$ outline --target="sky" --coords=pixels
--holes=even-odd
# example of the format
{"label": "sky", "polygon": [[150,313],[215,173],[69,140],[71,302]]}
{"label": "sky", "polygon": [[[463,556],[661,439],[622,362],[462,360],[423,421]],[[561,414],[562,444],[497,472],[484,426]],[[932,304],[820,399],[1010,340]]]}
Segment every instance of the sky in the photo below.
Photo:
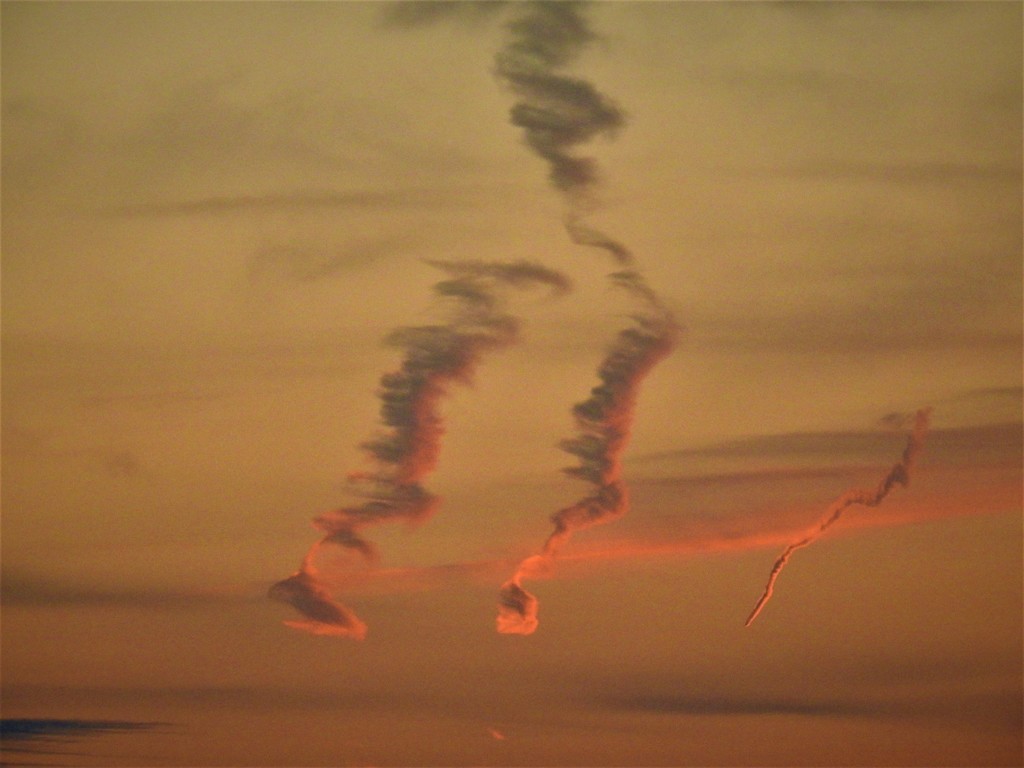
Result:
{"label": "sky", "polygon": [[2,755],[5,766],[1022,765],[1022,7],[1018,2],[778,3],[601,2],[590,5],[337,3],[10,3],[2,13]]}

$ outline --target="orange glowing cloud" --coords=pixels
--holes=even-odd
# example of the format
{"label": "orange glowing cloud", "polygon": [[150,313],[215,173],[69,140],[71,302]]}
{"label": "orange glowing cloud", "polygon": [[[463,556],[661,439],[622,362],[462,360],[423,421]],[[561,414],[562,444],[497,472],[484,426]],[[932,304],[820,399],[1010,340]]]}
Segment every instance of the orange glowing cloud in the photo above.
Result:
{"label": "orange glowing cloud", "polygon": [[776,580],[791,556],[797,549],[807,546],[815,541],[842,516],[846,509],[854,505],[876,507],[884,500],[896,485],[908,486],[911,470],[923,446],[929,423],[931,408],[925,408],[918,411],[915,417],[914,426],[900,461],[892,467],[875,490],[852,489],[846,492],[833,503],[824,518],[810,533],[787,546],[773,566],[765,589],[745,623],[747,627],[754,621],[773,594]]}

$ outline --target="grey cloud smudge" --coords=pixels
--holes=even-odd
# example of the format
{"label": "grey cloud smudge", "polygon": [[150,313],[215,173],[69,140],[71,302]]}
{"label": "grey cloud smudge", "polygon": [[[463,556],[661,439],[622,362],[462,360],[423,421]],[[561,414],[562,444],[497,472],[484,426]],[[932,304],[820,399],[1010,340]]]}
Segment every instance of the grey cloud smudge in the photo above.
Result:
{"label": "grey cloud smudge", "polygon": [[120,589],[77,582],[72,583],[5,568],[0,581],[0,603],[5,605],[48,606],[62,605],[97,606],[115,605],[127,607],[160,610],[242,602],[255,599],[258,593],[255,589],[245,593],[228,590],[178,589],[148,588],[130,589]]}
{"label": "grey cloud smudge", "polygon": [[[896,291],[883,302],[867,297],[867,276],[860,278],[865,285],[865,298],[850,298],[845,305],[835,302],[817,309],[757,308],[742,315],[726,316],[695,312],[691,316],[691,346],[713,350],[768,350],[799,353],[869,354],[887,351],[897,352],[960,349],[1019,350],[1024,337],[1018,327],[969,328],[952,324],[945,308],[959,290],[956,299],[965,312],[981,315],[992,303],[1003,304],[1007,280],[996,286],[991,274],[976,275],[970,274],[955,288],[940,284],[927,285],[900,296]],[[778,269],[768,280],[774,282],[783,276]],[[799,282],[807,277],[794,274],[790,280]],[[941,297],[948,293],[948,301]]]}
{"label": "grey cloud smudge", "polygon": [[386,4],[380,18],[380,23],[386,27],[414,28],[446,20],[455,20],[473,24],[487,21],[492,17],[503,12],[509,3],[502,0],[434,0],[430,2],[423,2],[415,0],[400,0]]}
{"label": "grey cloud smudge", "polygon": [[25,740],[56,737],[74,737],[86,735],[106,733],[121,733],[153,728],[165,724],[156,722],[111,720],[53,719],[19,718],[0,718],[0,738],[15,740]]}
{"label": "grey cloud smudge", "polygon": [[370,265],[395,253],[400,244],[394,239],[363,240],[332,248],[317,244],[297,243],[281,243],[261,248],[249,259],[248,268],[250,280],[257,282],[276,279],[304,283],[330,278],[341,272]]}
{"label": "grey cloud smudge", "polygon": [[168,216],[215,215],[320,209],[329,210],[359,208],[387,209],[399,206],[437,207],[448,204],[452,196],[450,192],[435,190],[417,189],[365,190],[304,190],[219,196],[191,199],[144,202],[106,208],[104,213],[117,216]]}
{"label": "grey cloud smudge", "polygon": [[[904,423],[905,414],[882,416],[887,425],[885,429],[866,431],[832,431],[787,433],[755,436],[686,449],[648,453],[634,457],[633,462],[642,465],[687,458],[763,458],[775,461],[780,458],[797,457],[846,457],[864,459],[879,455],[891,442],[892,422]],[[1019,455],[1023,424],[1018,422],[929,429],[930,454],[937,458],[941,455],[944,460],[972,455],[987,449],[997,448],[1006,457]],[[1012,394],[1013,388],[1006,388]]]}
{"label": "grey cloud smudge", "polygon": [[970,182],[1020,184],[1023,173],[1018,165],[943,161],[891,163],[876,163],[821,159],[813,162],[807,162],[764,168],[737,169],[724,172],[746,177],[776,179],[782,178],[839,181],[865,181],[883,184],[899,183],[906,184],[944,184]]}
{"label": "grey cloud smudge", "polygon": [[809,698],[721,696],[638,694],[609,699],[606,704],[612,708],[624,710],[702,716],[743,715],[794,715],[820,717],[845,716],[869,716],[878,712],[875,704],[837,699],[830,700]]}
{"label": "grey cloud smudge", "polygon": [[741,695],[706,696],[679,694],[643,694],[605,698],[602,705],[613,710],[694,716],[787,715],[809,717],[845,717],[868,718],[897,717],[953,717],[959,720],[965,717],[982,722],[991,728],[1019,730],[1021,708],[1019,692],[993,690],[945,697],[904,695],[890,695],[883,697],[854,696],[825,698],[810,696],[771,696],[753,697]]}
{"label": "grey cloud smudge", "polygon": [[583,218],[593,205],[592,192],[598,179],[595,159],[576,155],[574,149],[600,135],[611,136],[625,123],[625,116],[618,106],[588,82],[562,73],[596,37],[582,12],[582,4],[573,2],[523,4],[524,10],[507,23],[508,41],[496,57],[495,73],[517,99],[510,112],[510,122],[521,129],[526,145],[548,164],[549,180],[564,196],[568,205],[566,228],[573,242],[605,250],[621,265],[627,266],[633,263],[632,255],[624,245],[585,224]]}
{"label": "grey cloud smudge", "polygon": [[126,735],[166,727],[168,723],[145,721],[56,718],[1,718],[0,723],[0,745],[2,749],[3,765],[43,765],[60,764],[48,760],[44,763],[22,762],[20,758],[12,759],[14,755],[27,754],[66,758],[82,754],[67,750],[67,744],[86,738],[104,735]]}

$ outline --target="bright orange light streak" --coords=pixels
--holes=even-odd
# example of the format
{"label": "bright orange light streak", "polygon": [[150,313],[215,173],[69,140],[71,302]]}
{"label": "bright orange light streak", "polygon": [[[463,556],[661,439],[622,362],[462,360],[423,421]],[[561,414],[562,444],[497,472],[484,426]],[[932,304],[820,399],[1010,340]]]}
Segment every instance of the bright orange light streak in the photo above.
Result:
{"label": "bright orange light streak", "polygon": [[872,507],[878,506],[888,495],[894,486],[898,484],[905,487],[909,484],[911,467],[923,446],[928,427],[931,408],[925,408],[918,411],[915,416],[914,426],[900,461],[892,467],[875,490],[853,489],[846,492],[833,503],[817,527],[804,537],[786,547],[773,566],[763,593],[745,622],[745,626],[749,627],[759,614],[772,595],[777,578],[793,553],[798,549],[807,546],[816,540],[839,519],[847,508],[857,504]]}

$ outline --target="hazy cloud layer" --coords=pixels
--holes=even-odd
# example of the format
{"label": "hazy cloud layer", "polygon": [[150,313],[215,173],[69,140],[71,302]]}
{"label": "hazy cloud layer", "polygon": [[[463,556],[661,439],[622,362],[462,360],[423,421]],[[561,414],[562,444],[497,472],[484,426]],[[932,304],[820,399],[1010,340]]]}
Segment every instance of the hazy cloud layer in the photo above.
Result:
{"label": "hazy cloud layer", "polygon": [[[106,735],[129,735],[166,727],[167,723],[126,720],[103,720],[48,718],[2,718],[0,722],[0,755],[5,766],[36,765],[79,765],[78,760],[72,758],[91,755],[67,747],[84,739]],[[38,762],[20,755],[43,756],[46,762]],[[67,763],[53,763],[53,759],[68,759]]]}
{"label": "hazy cloud layer", "polygon": [[997,691],[938,698],[926,695],[865,698],[861,696],[821,698],[815,697],[753,697],[740,694],[732,696],[706,696],[687,694],[642,694],[609,699],[605,704],[613,709],[695,717],[780,715],[839,718],[904,718],[923,717],[959,720],[966,718],[981,721],[999,730],[1013,730],[1018,723],[1022,709],[1018,693],[1011,690]]}
{"label": "hazy cloud layer", "polygon": [[[829,431],[760,435],[689,449],[651,453],[635,456],[632,462],[638,465],[675,458],[696,457],[739,457],[772,460],[793,456],[832,457],[837,459],[873,456],[884,461],[885,450],[899,444],[901,434],[891,428],[866,431]],[[930,431],[928,456],[947,459],[953,455],[968,459],[978,451],[988,449],[1001,450],[1008,459],[1020,453],[1020,439],[1024,426],[1019,421],[950,428],[937,427]],[[1012,398],[1014,388],[998,389]]]}
{"label": "hazy cloud layer", "polygon": [[[178,87],[161,83],[144,91],[135,86],[115,102],[105,93],[88,93],[74,106],[11,83],[4,98],[4,161],[8,203],[44,200],[120,216],[170,216],[364,208],[380,210],[395,206],[435,207],[451,203],[453,196],[469,204],[475,192],[465,184],[495,183],[468,142],[465,147],[452,146],[445,137],[416,127],[414,119],[391,99],[333,92],[324,84],[301,87],[289,84],[255,94],[242,77],[226,74],[189,79]],[[340,177],[355,189],[335,189]]]}
{"label": "hazy cloud layer", "polygon": [[[284,341],[270,337],[222,343],[213,340],[184,349],[163,345],[135,345],[66,339],[37,334],[5,333],[2,339],[5,373],[4,392],[6,397],[52,395],[71,398],[84,407],[102,409],[121,406],[148,408],[192,406],[204,407],[252,388],[254,381],[314,377],[341,378],[357,370],[360,357],[379,346],[378,339],[367,333],[355,334],[343,325],[323,332],[310,332],[299,339]],[[298,258],[316,260],[320,254],[301,254]]]}
{"label": "hazy cloud layer", "polygon": [[157,727],[164,724],[159,723],[135,721],[63,719],[0,718],[0,738],[16,741],[46,739],[58,737],[71,738],[106,733],[123,733]]}
{"label": "hazy cloud layer", "polygon": [[946,160],[922,161],[901,163],[859,162],[837,159],[831,162],[821,161],[800,163],[761,169],[752,168],[742,171],[745,176],[768,179],[786,178],[837,181],[863,181],[881,184],[946,184],[969,183],[1012,185],[1019,187],[1022,182],[1022,171],[1020,166],[1008,163],[957,162]]}
{"label": "hazy cloud layer", "polygon": [[504,12],[510,4],[502,0],[437,0],[433,2],[419,2],[415,0],[397,0],[383,6],[380,17],[381,23],[386,26],[414,28],[444,21],[453,20],[475,24],[488,21],[493,17]]}
{"label": "hazy cloud layer", "polygon": [[261,248],[249,259],[248,268],[250,279],[254,281],[281,280],[288,282],[308,283],[331,278],[350,269],[367,268],[400,252],[409,246],[393,238],[359,240],[331,248],[319,244],[296,242],[271,245]]}
{"label": "hazy cloud layer", "polygon": [[676,670],[656,679],[642,670],[628,677],[612,673],[596,677],[579,699],[604,708],[688,717],[713,716],[783,715],[838,718],[935,718],[941,720],[970,720],[997,731],[1019,731],[1022,707],[1020,696],[1021,662],[989,648],[937,650],[911,656],[899,648],[878,649],[866,656],[836,649],[827,662],[807,665],[799,680],[788,677],[768,658],[762,662],[769,668],[757,670],[758,658],[747,659],[738,672],[759,678],[762,692],[755,695],[733,681],[714,677],[702,664],[691,670]]}
{"label": "hazy cloud layer", "polygon": [[85,584],[54,581],[50,578],[12,569],[5,569],[0,582],[0,603],[9,606],[32,606],[36,607],[71,606],[112,606],[160,610],[238,603],[262,598],[262,590],[255,588],[249,593],[229,588],[204,590],[181,588],[143,588],[123,589]]}
{"label": "hazy cloud layer", "polygon": [[341,211],[352,209],[373,209],[386,212],[398,207],[414,206],[427,208],[450,205],[454,202],[470,204],[473,199],[469,191],[461,192],[447,187],[443,190],[409,189],[377,190],[367,189],[350,191],[332,190],[299,190],[291,192],[272,192],[261,194],[244,194],[173,201],[133,203],[108,208],[103,212],[126,216],[174,216],[234,214],[239,213],[262,214],[273,212],[306,211],[311,210]]}

